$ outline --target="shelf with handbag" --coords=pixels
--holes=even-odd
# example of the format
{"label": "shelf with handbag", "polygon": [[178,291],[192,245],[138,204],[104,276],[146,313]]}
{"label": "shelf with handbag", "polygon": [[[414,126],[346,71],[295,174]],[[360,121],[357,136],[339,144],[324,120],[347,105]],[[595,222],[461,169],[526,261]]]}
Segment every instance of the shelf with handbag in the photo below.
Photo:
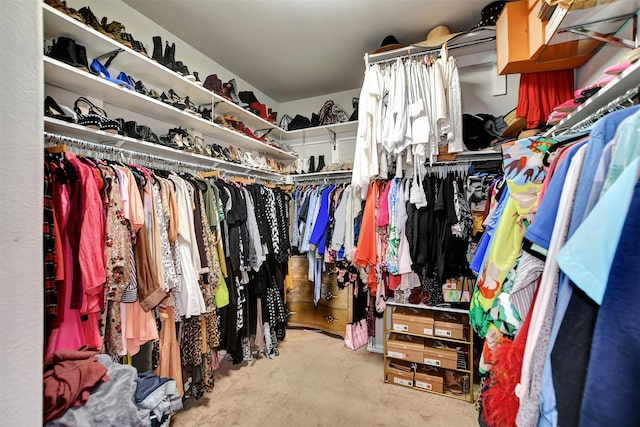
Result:
{"label": "shelf with handbag", "polygon": [[92,58],[117,49],[121,50],[117,58],[117,65],[125,72],[129,71],[138,79],[151,86],[165,90],[171,88],[176,92],[184,96],[189,96],[190,100],[196,104],[213,104],[215,114],[230,114],[235,116],[253,130],[274,129],[279,129],[276,125],[262,118],[217,94],[165,67],[145,55],[140,53],[50,6],[43,3],[43,34],[45,39],[50,39],[62,36],[72,38],[87,49],[88,57]]}
{"label": "shelf with handbag", "polygon": [[384,382],[405,386],[462,400],[474,402],[473,378],[474,374],[473,359],[473,338],[469,323],[468,310],[442,307],[434,307],[421,304],[409,304],[397,303],[388,299],[384,313]]}

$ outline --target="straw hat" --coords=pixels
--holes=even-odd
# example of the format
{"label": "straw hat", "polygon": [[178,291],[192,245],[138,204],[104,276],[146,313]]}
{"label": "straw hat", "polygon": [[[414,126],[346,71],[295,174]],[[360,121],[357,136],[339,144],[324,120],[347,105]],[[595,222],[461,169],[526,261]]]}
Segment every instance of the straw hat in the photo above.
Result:
{"label": "straw hat", "polygon": [[517,137],[519,132],[526,127],[526,118],[520,118],[516,117],[516,109],[514,109],[504,116],[504,119],[507,125],[506,129],[502,134],[505,138],[509,138],[509,139]]}
{"label": "straw hat", "polygon": [[431,47],[437,47],[457,36],[464,33],[459,32],[457,33],[451,33],[448,27],[443,25],[439,25],[432,29],[427,35],[426,40],[412,44],[416,46]]}

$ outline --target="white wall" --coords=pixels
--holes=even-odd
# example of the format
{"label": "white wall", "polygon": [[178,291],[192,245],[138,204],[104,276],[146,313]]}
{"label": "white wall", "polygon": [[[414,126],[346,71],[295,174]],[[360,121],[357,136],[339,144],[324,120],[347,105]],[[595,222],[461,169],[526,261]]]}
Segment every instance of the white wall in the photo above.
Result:
{"label": "white wall", "polygon": [[0,424],[8,426],[42,426],[42,364],[43,318],[42,289],[43,278],[42,265],[42,224],[43,98],[43,65],[41,53],[42,40],[41,0],[0,0],[0,35],[4,46],[0,63],[0,127],[2,134],[0,148],[0,393]]}
{"label": "white wall", "polygon": [[493,87],[493,81],[497,74],[492,63],[466,67],[459,69],[459,73],[462,96],[462,112],[470,114],[487,113],[496,116],[503,116],[516,107],[518,100],[518,92],[520,75],[516,74],[497,77],[501,79],[506,77],[506,83],[507,91],[505,95],[496,96],[492,95]]}

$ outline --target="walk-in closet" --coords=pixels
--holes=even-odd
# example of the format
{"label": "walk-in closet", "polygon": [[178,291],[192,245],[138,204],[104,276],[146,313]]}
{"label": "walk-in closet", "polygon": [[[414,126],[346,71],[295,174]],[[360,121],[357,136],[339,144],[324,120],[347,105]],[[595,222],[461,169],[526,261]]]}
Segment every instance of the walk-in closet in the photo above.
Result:
{"label": "walk-in closet", "polygon": [[4,0],[0,1],[2,144],[0,151],[0,317],[1,423],[13,426],[382,426],[401,425],[511,427],[638,426],[633,391],[640,387],[640,332],[631,318],[639,310],[640,219],[640,0],[415,0],[401,1]]}

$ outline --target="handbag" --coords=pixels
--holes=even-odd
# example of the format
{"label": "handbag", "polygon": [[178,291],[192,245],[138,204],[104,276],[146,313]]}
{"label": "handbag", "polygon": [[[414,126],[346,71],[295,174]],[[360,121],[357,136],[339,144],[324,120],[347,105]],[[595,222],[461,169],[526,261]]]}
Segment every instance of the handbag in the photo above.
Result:
{"label": "handbag", "polygon": [[[445,302],[470,302],[471,297],[469,287],[469,282],[474,279],[464,277],[461,277],[453,279],[448,279],[447,284],[443,285],[442,295]],[[460,289],[456,284],[461,283]]]}
{"label": "handbag", "polygon": [[344,338],[345,346],[352,350],[356,350],[366,345],[368,341],[367,324],[365,319],[361,319],[360,321],[347,324]]}

